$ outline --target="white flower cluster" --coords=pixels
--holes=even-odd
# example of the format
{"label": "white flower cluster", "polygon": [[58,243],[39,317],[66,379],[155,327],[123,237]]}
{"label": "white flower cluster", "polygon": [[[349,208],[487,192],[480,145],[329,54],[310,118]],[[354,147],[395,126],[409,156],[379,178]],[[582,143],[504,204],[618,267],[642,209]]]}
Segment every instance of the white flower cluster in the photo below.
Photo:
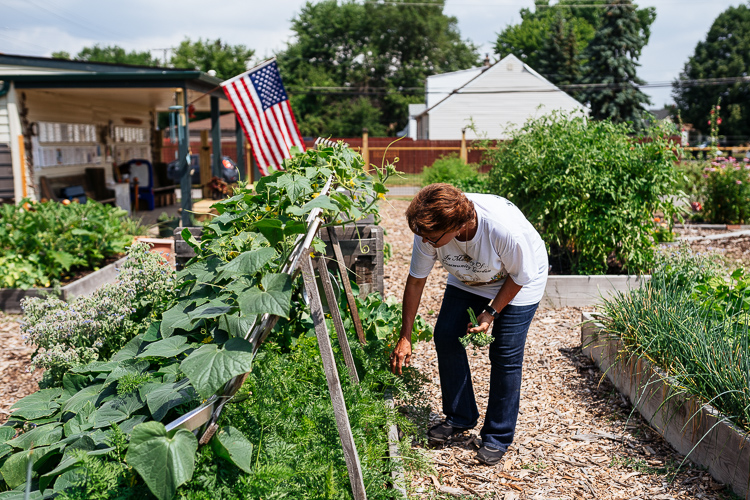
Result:
{"label": "white flower cluster", "polygon": [[90,362],[103,357],[108,358],[135,335],[136,326],[133,322],[136,304],[157,300],[160,295],[174,293],[174,274],[160,255],[149,252],[147,244],[137,243],[131,247],[126,261],[121,268],[118,281],[101,287],[89,296],[78,297],[70,303],[54,298],[26,298],[22,304],[24,316],[21,330],[26,343],[35,345],[38,349],[32,359],[33,368],[65,370],[69,367]]}

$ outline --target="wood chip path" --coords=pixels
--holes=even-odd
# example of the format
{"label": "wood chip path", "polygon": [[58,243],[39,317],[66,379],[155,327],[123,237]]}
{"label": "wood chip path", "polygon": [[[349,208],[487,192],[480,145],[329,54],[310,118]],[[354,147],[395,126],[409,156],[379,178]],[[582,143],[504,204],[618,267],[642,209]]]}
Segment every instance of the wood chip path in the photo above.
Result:
{"label": "wood chip path", "polygon": [[[521,406],[515,442],[497,466],[480,465],[475,459],[482,419],[476,429],[458,436],[439,448],[425,450],[434,463],[435,473],[411,477],[409,489],[414,498],[444,498],[457,497],[505,500],[578,499],[626,500],[645,499],[733,499],[724,486],[713,481],[708,474],[686,462],[674,477],[670,477],[685,459],[658,436],[609,382],[589,359],[580,353],[580,308],[539,310],[531,326],[526,346]],[[386,293],[401,297],[408,270],[413,237],[403,216],[409,201],[395,199],[382,209],[382,225],[386,230],[386,242],[392,246],[392,257],[385,268]],[[432,410],[431,418],[436,422],[442,418],[436,355],[433,342],[419,344],[412,356],[412,363],[432,381],[426,389]],[[436,265],[427,282],[420,311],[433,326],[440,307],[446,272]],[[485,349],[470,357],[475,391],[481,414],[485,408],[489,381],[489,363]]]}

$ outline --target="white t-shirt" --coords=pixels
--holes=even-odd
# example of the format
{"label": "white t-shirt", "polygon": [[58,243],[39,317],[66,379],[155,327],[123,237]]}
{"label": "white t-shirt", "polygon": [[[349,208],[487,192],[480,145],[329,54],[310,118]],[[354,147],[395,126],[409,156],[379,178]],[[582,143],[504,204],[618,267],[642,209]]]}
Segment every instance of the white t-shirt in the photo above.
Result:
{"label": "white t-shirt", "polygon": [[543,298],[548,274],[548,260],[545,244],[535,229],[516,206],[506,199],[499,196],[486,194],[466,194],[467,198],[474,203],[478,225],[476,233],[472,239],[465,242],[454,239],[437,249],[415,234],[409,275],[418,278],[424,278],[428,276],[437,259],[449,273],[448,284],[489,299],[494,299],[508,275],[522,288],[510,304],[519,306],[536,304]]}

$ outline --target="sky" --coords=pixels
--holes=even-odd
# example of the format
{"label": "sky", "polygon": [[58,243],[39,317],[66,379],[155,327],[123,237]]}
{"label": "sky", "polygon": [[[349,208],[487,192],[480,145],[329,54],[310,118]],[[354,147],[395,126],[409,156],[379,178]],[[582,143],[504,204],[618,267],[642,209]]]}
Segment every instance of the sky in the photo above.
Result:
{"label": "sky", "polygon": [[[64,51],[75,54],[84,47],[95,45],[118,45],[128,50],[152,50],[155,56],[163,57],[166,49],[176,46],[187,37],[193,40],[219,38],[230,44],[242,44],[255,50],[259,58],[269,57],[283,49],[292,38],[291,22],[308,0],[215,0],[211,2],[191,0],[130,0],[126,1],[98,0],[0,0],[0,53],[49,57],[54,51]],[[651,39],[641,55],[638,76],[650,84],[659,83],[667,84],[676,78],[698,43],[704,39],[714,19],[727,8],[745,3],[739,0],[643,0],[636,2],[639,7],[656,7],[657,16],[652,28]],[[479,46],[481,54],[490,53],[498,34],[508,25],[520,23],[520,9],[533,7],[533,0],[446,0],[445,13],[456,17],[461,36]],[[671,88],[665,87],[643,89],[652,99],[652,108],[660,108],[672,102]]]}

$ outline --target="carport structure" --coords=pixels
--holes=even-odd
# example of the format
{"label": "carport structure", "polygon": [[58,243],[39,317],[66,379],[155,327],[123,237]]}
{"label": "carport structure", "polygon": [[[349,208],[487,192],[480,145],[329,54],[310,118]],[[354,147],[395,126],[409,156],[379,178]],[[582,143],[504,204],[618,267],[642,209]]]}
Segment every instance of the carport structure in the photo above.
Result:
{"label": "carport structure", "polygon": [[[190,69],[148,67],[0,54],[0,198],[17,201],[25,197],[40,198],[39,177],[52,179],[81,174],[87,169],[101,168],[104,180],[110,187],[115,185],[114,166],[135,158],[145,158],[153,162],[161,161],[162,131],[157,130],[158,113],[174,110],[185,125],[185,140],[180,141],[177,158],[183,167],[180,185],[183,225],[189,225],[189,212],[192,208],[190,172],[186,166],[189,149],[186,111],[211,112],[212,174],[219,176],[221,161],[220,112],[233,110],[220,87],[222,80],[201,71]],[[245,172],[241,128],[237,127],[238,168]]]}

